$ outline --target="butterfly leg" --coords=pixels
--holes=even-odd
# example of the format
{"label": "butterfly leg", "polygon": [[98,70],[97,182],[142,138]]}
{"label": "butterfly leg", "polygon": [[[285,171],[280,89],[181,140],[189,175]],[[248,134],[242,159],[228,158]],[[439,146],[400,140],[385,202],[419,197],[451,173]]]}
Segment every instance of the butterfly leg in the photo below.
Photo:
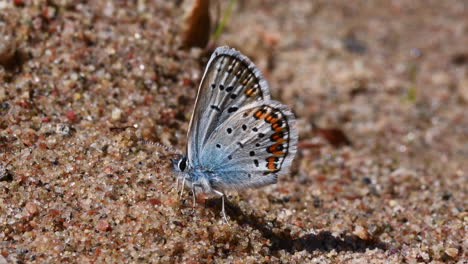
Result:
{"label": "butterfly leg", "polygon": [[195,184],[192,184],[192,188],[193,200],[193,208],[195,208],[196,202],[196,197]]}
{"label": "butterfly leg", "polygon": [[214,193],[220,196],[221,196],[222,200],[222,215],[225,223],[229,225],[229,223],[226,216],[225,209],[225,205],[224,201],[225,197],[225,194],[219,191],[215,190],[213,190]]}
{"label": "butterfly leg", "polygon": [[181,199],[183,194],[185,183],[185,176],[182,181],[182,186],[179,199]]}

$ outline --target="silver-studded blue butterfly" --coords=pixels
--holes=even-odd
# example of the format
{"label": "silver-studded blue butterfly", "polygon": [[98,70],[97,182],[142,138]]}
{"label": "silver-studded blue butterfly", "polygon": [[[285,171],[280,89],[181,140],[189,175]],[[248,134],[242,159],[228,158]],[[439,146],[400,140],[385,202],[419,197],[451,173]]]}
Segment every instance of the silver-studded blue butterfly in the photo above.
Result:
{"label": "silver-studded blue butterfly", "polygon": [[222,214],[227,223],[224,207],[224,191],[232,189],[236,190],[259,187],[276,183],[279,175],[287,172],[295,155],[298,136],[295,127],[295,117],[286,105],[270,99],[270,92],[266,81],[257,67],[245,56],[236,50],[225,46],[216,48],[207,65],[199,88],[195,105],[189,127],[186,155],[171,161],[176,174],[177,179],[182,181],[182,192],[185,184],[192,189],[195,197],[195,192],[214,193],[222,196]]}

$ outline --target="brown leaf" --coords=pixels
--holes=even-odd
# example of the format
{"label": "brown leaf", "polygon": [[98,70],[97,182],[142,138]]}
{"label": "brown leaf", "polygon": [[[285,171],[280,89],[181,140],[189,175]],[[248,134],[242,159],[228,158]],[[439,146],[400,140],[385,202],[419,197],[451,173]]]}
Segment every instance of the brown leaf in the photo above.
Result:
{"label": "brown leaf", "polygon": [[298,142],[297,147],[299,149],[305,149],[320,148],[324,145],[319,143],[314,143],[302,140]]}
{"label": "brown leaf", "polygon": [[323,129],[325,128],[317,128],[315,131],[316,134],[325,139],[334,147],[337,148],[346,145],[350,145],[352,144],[348,137],[347,137],[341,129],[333,128]]}
{"label": "brown leaf", "polygon": [[209,0],[193,0],[192,8],[188,11],[184,20],[182,36],[183,46],[187,48],[193,47],[197,47],[204,48],[207,44],[209,40],[211,31],[211,22],[209,10],[210,2]]}

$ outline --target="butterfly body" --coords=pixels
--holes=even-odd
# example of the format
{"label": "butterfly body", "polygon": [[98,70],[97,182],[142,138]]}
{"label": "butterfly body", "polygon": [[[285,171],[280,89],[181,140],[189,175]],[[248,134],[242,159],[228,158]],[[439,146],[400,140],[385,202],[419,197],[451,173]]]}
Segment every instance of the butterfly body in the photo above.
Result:
{"label": "butterfly body", "polygon": [[208,63],[199,88],[195,106],[188,132],[187,154],[176,159],[172,163],[178,179],[197,192],[224,194],[223,191],[232,189],[239,190],[247,188],[254,188],[276,183],[279,175],[287,172],[296,151],[297,135],[294,116],[287,106],[276,101],[271,100],[268,85],[259,70],[248,58],[237,51],[228,47],[220,47],[215,50]]}

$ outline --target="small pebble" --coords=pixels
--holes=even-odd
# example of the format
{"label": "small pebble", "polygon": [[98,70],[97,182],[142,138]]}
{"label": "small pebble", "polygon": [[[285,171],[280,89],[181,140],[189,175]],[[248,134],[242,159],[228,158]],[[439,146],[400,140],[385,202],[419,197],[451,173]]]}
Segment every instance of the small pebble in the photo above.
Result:
{"label": "small pebble", "polygon": [[0,65],[7,66],[12,63],[14,59],[17,46],[15,42],[13,34],[9,31],[3,33],[0,29],[0,33],[3,35],[1,36],[0,37]]}
{"label": "small pebble", "polygon": [[117,121],[121,120],[122,112],[122,110],[118,108],[114,108],[112,111],[112,115],[111,116],[112,120]]}
{"label": "small pebble", "polygon": [[468,78],[461,80],[458,85],[459,89],[459,92],[462,99],[467,103],[468,103]]}
{"label": "small pebble", "polygon": [[445,251],[445,253],[449,256],[454,258],[455,257],[458,255],[459,251],[457,248],[447,248]]}
{"label": "small pebble", "polygon": [[20,6],[24,5],[24,0],[15,0],[13,1],[16,6]]}
{"label": "small pebble", "polygon": [[99,220],[96,226],[96,229],[100,231],[106,231],[110,230],[110,227],[109,223],[105,220]]}
{"label": "small pebble", "polygon": [[70,109],[66,111],[66,116],[69,120],[73,122],[74,121],[75,121],[77,117],[73,110],[71,109]]}
{"label": "small pebble", "polygon": [[4,88],[0,88],[0,101],[4,101],[6,98],[6,93]]}
{"label": "small pebble", "polygon": [[57,124],[55,132],[58,134],[65,136],[70,135],[71,130],[70,126],[69,126],[66,124]]}
{"label": "small pebble", "polygon": [[435,72],[431,77],[433,84],[437,85],[438,86],[445,86],[449,84],[451,80],[450,76],[447,73],[443,72]]}
{"label": "small pebble", "polygon": [[3,164],[4,163],[0,163],[0,181],[5,181],[12,180],[12,176],[11,174]]}
{"label": "small pebble", "polygon": [[367,231],[364,227],[360,226],[356,226],[354,231],[353,234],[357,236],[361,239],[363,240],[367,240],[369,237],[369,235]]}
{"label": "small pebble", "polygon": [[38,207],[36,203],[32,202],[28,202],[27,204],[26,202],[25,208],[26,212],[31,216],[33,216],[37,214],[38,212]]}
{"label": "small pebble", "polygon": [[152,199],[148,199],[148,202],[153,205],[159,205],[161,204],[161,200],[156,198],[150,198]]}

